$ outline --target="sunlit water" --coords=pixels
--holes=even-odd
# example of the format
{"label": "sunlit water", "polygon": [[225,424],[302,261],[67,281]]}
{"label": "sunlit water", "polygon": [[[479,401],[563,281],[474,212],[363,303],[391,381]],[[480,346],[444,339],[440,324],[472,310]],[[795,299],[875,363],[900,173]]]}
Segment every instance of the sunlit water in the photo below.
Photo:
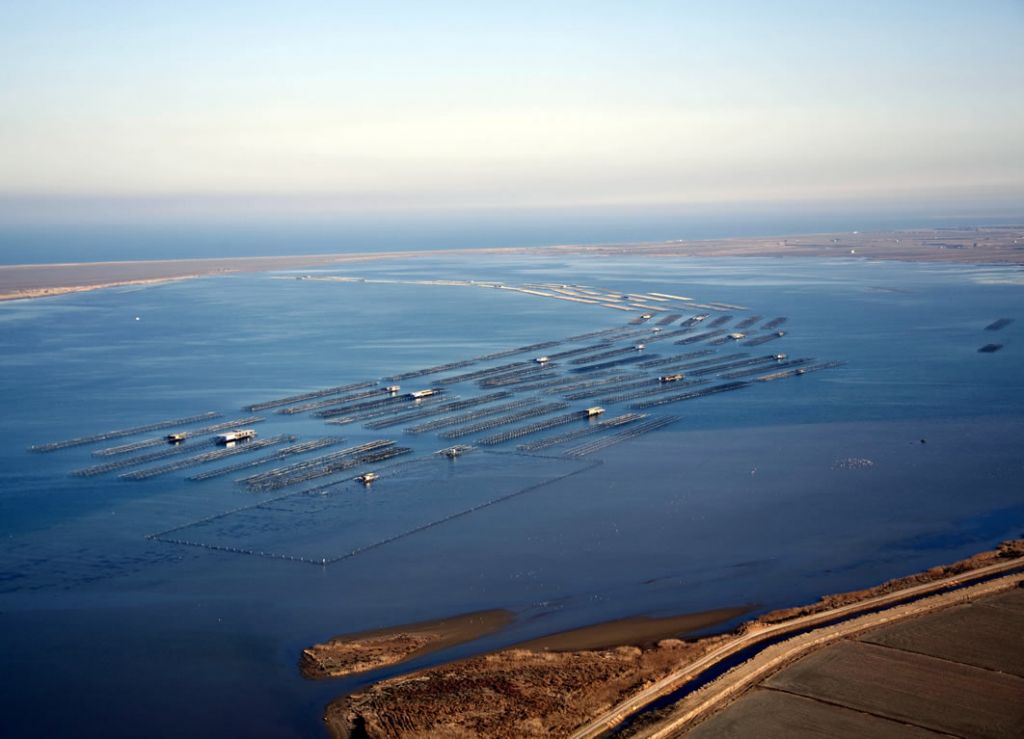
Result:
{"label": "sunlit water", "polygon": [[[274,494],[252,495],[226,477],[195,484],[190,470],[139,482],[68,476],[92,462],[93,445],[43,455],[25,451],[33,444],[210,410],[235,418],[248,403],[623,324],[628,316],[598,307],[477,288],[303,281],[266,274],[212,278],[139,289],[114,290],[0,305],[0,535],[0,647],[5,660],[0,727],[7,736],[81,735],[306,736],[319,732],[322,707],[333,696],[385,673],[332,683],[304,682],[295,666],[302,647],[335,634],[489,608],[510,608],[519,618],[502,633],[424,660],[414,666],[628,614],[673,614],[747,603],[757,610],[789,605],[949,561],[1022,533],[1024,290],[1019,269],[823,260],[658,260],[516,257],[473,262],[444,258],[346,266],[343,274],[370,277],[574,282],[631,291],[657,291],[741,304],[764,316],[789,316],[786,337],[764,349],[846,362],[844,367],[661,408],[682,417],[676,425],[577,461],[516,455],[511,445],[458,460],[413,461],[366,490],[353,483],[323,496],[292,496],[251,509]],[[269,412],[260,434],[288,432],[305,439],[337,433],[353,444],[383,436],[414,447],[417,458],[443,445],[434,437],[330,426],[306,415],[285,417]],[[191,541],[327,560],[371,546],[328,567],[185,546],[145,537],[179,526]],[[998,333],[983,328],[1003,315],[1018,320]],[[863,470],[836,464],[849,457],[873,462]],[[517,492],[523,493],[455,518],[448,517]],[[989,341],[1005,345],[993,355],[976,352]]]}

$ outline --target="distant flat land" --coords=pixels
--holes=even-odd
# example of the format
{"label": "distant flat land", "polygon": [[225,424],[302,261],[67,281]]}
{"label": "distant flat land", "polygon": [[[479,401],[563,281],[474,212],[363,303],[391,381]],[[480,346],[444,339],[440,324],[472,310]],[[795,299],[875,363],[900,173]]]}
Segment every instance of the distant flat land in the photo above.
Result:
{"label": "distant flat land", "polygon": [[893,231],[865,233],[855,232],[777,237],[734,238],[713,240],[501,248],[263,257],[20,265],[0,266],[0,300],[27,299],[127,285],[139,285],[227,273],[332,267],[353,262],[459,255],[508,254],[576,254],[681,257],[765,256],[846,257],[927,262],[1024,264],[1024,225],[954,229]]}
{"label": "distant flat land", "polygon": [[1014,590],[874,630],[852,640],[844,640],[806,656],[768,678],[754,690],[685,734],[692,739],[763,738],[828,735],[837,739],[871,736],[935,737],[952,735],[964,737],[1019,737],[1024,715],[1024,588]]}

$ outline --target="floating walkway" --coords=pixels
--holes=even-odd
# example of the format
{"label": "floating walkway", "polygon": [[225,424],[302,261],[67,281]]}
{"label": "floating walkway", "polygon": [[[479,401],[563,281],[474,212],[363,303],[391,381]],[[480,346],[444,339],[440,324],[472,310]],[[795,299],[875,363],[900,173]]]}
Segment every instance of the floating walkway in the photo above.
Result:
{"label": "floating walkway", "polygon": [[220,417],[224,414],[216,412],[209,412],[182,418],[165,420],[126,429],[115,430],[89,436],[78,437],[70,439],[30,446],[28,451],[37,452],[50,452],[138,434],[176,426],[184,426]]}
{"label": "floating walkway", "polygon": [[281,406],[289,405],[309,400],[370,387],[378,384],[373,381],[362,382],[328,388],[253,404],[246,406],[245,410],[251,412],[264,410]]}
{"label": "floating walkway", "polygon": [[[157,446],[165,445],[169,443],[166,436],[161,436],[113,447],[97,450],[92,453],[95,457],[105,457],[125,454]],[[250,416],[226,421],[185,432],[186,439],[237,427],[247,426],[265,421],[265,417],[257,416]]]}
{"label": "floating walkway", "polygon": [[252,453],[260,449],[297,440],[293,435],[282,434],[277,436],[245,442],[233,447],[222,448],[182,459],[168,464],[121,474],[120,479],[131,480],[143,480],[191,467],[242,454]]}

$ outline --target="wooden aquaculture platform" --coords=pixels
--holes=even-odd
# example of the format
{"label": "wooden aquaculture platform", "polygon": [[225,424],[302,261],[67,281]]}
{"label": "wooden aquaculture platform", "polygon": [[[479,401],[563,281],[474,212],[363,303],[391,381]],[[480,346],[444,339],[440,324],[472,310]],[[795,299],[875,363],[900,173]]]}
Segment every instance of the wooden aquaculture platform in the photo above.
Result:
{"label": "wooden aquaculture platform", "polygon": [[237,455],[252,453],[260,449],[288,442],[295,441],[296,437],[285,434],[240,443],[236,446],[230,446],[199,454],[159,466],[121,474],[121,478],[127,480],[143,480],[191,467],[216,461]]}
{"label": "wooden aquaculture platform", "polygon": [[[259,416],[247,416],[181,432],[188,438],[192,438],[233,428],[246,426],[262,422],[266,419]],[[165,445],[169,443],[166,435],[94,451],[93,456],[101,457],[114,456],[133,452],[148,448]]]}

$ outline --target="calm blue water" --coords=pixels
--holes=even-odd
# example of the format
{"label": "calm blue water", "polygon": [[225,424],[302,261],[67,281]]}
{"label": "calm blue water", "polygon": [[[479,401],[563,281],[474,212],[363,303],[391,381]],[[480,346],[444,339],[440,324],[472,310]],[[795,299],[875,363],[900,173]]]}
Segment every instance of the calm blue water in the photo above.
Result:
{"label": "calm blue water", "polygon": [[[433,258],[347,267],[342,274],[401,279],[443,278],[575,282],[627,291],[657,291],[744,305],[765,316],[789,316],[786,337],[763,350],[846,361],[845,367],[658,409],[682,416],[677,425],[577,462],[498,453],[408,464],[368,492],[353,485],[318,496],[252,495],[226,477],[194,484],[181,472],[141,482],[67,476],[94,461],[87,446],[44,455],[27,453],[27,445],[209,410],[235,417],[246,403],[364,379],[625,323],[624,315],[597,307],[474,288],[304,281],[281,275],[241,275],[0,305],[0,537],[0,648],[6,668],[0,680],[0,730],[6,736],[56,736],[72,725],[80,736],[176,736],[317,736],[322,708],[332,697],[385,673],[332,683],[306,683],[295,668],[300,648],[338,633],[495,607],[512,608],[518,620],[502,633],[425,660],[421,664],[597,621],[640,613],[668,614],[741,604],[767,610],[946,562],[1024,532],[1020,447],[1024,437],[1024,270],[824,260],[651,260],[532,257],[476,260]],[[145,535],[178,527],[188,541],[310,557],[336,557],[546,481],[541,487],[323,567],[149,540]],[[339,433],[353,444],[385,435],[424,453],[444,445],[433,437],[325,425],[309,417],[270,413],[260,435],[287,431],[303,438]],[[870,458],[869,469],[836,469],[837,460]],[[983,327],[1003,315],[1018,320],[997,334]],[[975,351],[992,340],[1006,345],[994,355]],[[242,507],[246,510],[207,522],[205,518]]]}
{"label": "calm blue water", "polygon": [[949,209],[919,208],[866,209],[848,206],[829,208],[806,204],[732,207],[624,207],[454,211],[422,211],[284,220],[258,214],[243,220],[150,222],[132,217],[129,211],[121,222],[101,221],[69,224],[24,224],[6,214],[0,201],[0,264],[74,262],[252,256],[516,246],[698,239],[766,235],[942,227],[959,227],[1022,222],[1024,214],[1018,207],[990,212],[976,209],[963,216],[948,216]]}

